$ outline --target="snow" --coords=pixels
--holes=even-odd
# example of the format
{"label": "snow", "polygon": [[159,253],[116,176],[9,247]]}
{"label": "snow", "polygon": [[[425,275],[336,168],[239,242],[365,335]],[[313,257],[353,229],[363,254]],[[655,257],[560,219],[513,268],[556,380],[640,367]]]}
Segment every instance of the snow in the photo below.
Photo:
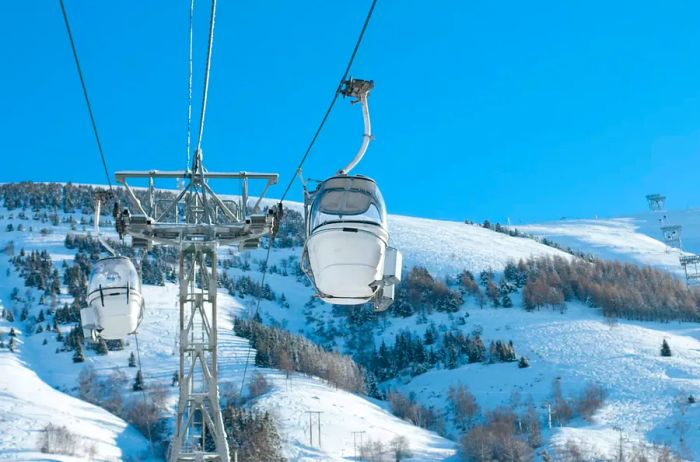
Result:
{"label": "snow", "polygon": [[[521,403],[531,401],[540,408],[550,399],[553,380],[560,378],[564,395],[576,396],[586,384],[601,384],[609,393],[605,405],[595,416],[595,433],[586,436],[587,440],[618,427],[625,433],[625,438],[660,443],[677,443],[679,437],[671,430],[676,421],[694,422],[692,416],[683,417],[683,406],[691,394],[697,396],[700,391],[700,328],[697,324],[679,323],[637,323],[621,321],[612,326],[591,308],[571,303],[565,313],[547,310],[529,313],[519,309],[470,309],[466,332],[477,326],[483,328],[485,336],[513,340],[518,354],[529,358],[530,368],[520,370],[515,363],[487,365],[479,364],[466,365],[452,370],[433,370],[399,386],[403,392],[416,394],[422,402],[441,408],[445,408],[447,391],[451,385],[464,384],[476,395],[483,410],[510,404],[513,392],[519,392]],[[664,338],[672,347],[673,357],[660,357],[659,350]],[[700,454],[700,438],[688,438],[687,443],[694,454]],[[555,441],[565,441],[570,428],[554,430]],[[605,447],[604,441],[598,441],[601,452]]]}
{"label": "snow", "polygon": [[68,428],[70,432],[76,435],[81,443],[75,450],[77,456],[51,454],[51,459],[63,461],[84,460],[92,446],[102,460],[144,460],[148,454],[147,442],[137,431],[130,427],[121,419],[100,408],[56,390],[40,379],[35,372],[27,367],[17,355],[6,350],[0,350],[0,429],[0,460],[16,461],[47,460],[47,455],[40,452],[42,430],[50,423]]}
{"label": "snow", "polygon": [[[253,364],[256,350],[250,350],[249,342],[233,334],[233,316],[250,310],[250,299],[240,300],[221,290],[218,297],[219,370],[221,389],[239,389],[248,353],[249,357],[248,379],[256,372],[263,374],[273,386],[271,391],[255,403],[255,408],[272,412],[278,420],[288,461],[342,461],[352,456],[352,431],[365,430],[372,440],[378,440],[387,445],[397,435],[408,436],[414,456],[410,461],[451,460],[457,448],[454,443],[428,431],[416,427],[393,416],[377,402],[329,386],[318,379],[295,374],[290,383],[275,370],[257,368]],[[121,424],[123,436],[101,436],[106,442],[113,441],[112,448],[101,442],[98,451],[101,457],[118,459],[119,451],[145,451],[148,445],[141,435],[122,420],[99,408],[62,393],[57,388],[75,395],[79,372],[89,364],[103,377],[121,369],[131,381],[136,370],[127,367],[129,354],[136,351],[134,338],[128,338],[123,351],[111,351],[105,357],[87,353],[85,364],[73,364],[70,353],[54,354],[57,343],[53,332],[29,335],[19,354],[37,385],[103,414],[113,421],[114,433]],[[172,283],[162,287],[145,285],[146,312],[138,334],[144,378],[146,385],[168,387],[171,415],[175,413],[177,387],[170,387],[173,372],[177,369],[179,358],[177,351],[178,287]],[[62,224],[49,234],[11,232],[1,237],[14,240],[17,250],[23,246],[28,250],[47,250],[56,264],[73,258],[73,252],[62,246],[68,227]],[[323,410],[322,448],[309,446],[305,428],[296,428],[300,415],[305,416],[305,410]],[[11,287],[23,287],[21,280],[14,273],[0,284],[0,294],[8,301]],[[21,383],[12,381],[6,385],[11,395],[8,406],[19,406]],[[35,433],[51,420],[18,421],[17,427]],[[305,301],[310,296],[310,289],[294,281],[295,289],[289,290],[290,297]],[[103,429],[110,429],[109,419],[103,422],[94,416],[88,420]],[[85,416],[76,410],[72,415],[71,428]],[[275,251],[275,260],[288,257],[292,250]],[[291,285],[283,277],[276,275],[269,282]],[[0,273],[10,267],[6,259],[0,259]],[[0,451],[13,448],[12,444],[0,440]],[[87,427],[83,434],[101,435]],[[52,415],[52,406],[46,405],[46,416]],[[17,450],[12,450],[9,460],[16,460]],[[17,357],[0,349],[0,356]],[[41,456],[32,453],[27,460],[35,460]],[[13,440],[22,441],[21,435],[13,436]],[[36,443],[31,442],[28,447],[36,450]],[[249,274],[256,280],[261,273]],[[35,406],[41,410],[42,402]],[[45,338],[49,345],[42,345]]]}
{"label": "snow", "polygon": [[676,274],[682,274],[683,270],[679,263],[680,249],[670,248],[659,240],[663,238],[660,229],[663,224],[682,226],[682,243],[684,251],[700,255],[700,209],[677,210],[679,211],[646,212],[627,217],[596,219],[570,219],[536,224],[518,225],[518,229],[532,235],[549,239],[564,246],[569,247],[607,259],[613,259],[637,264],[654,266]]}
{"label": "snow", "polygon": [[[700,454],[700,442],[694,422],[700,421],[700,410],[683,405],[690,393],[700,397],[700,326],[691,323],[607,322],[592,308],[570,303],[565,313],[546,310],[529,313],[522,310],[516,296],[512,309],[479,309],[469,302],[465,333],[479,326],[486,340],[513,340],[518,354],[528,356],[531,368],[518,369],[516,364],[468,365],[451,370],[433,370],[409,380],[400,379],[392,384],[407,393],[413,392],[421,403],[445,410],[447,388],[461,382],[470,388],[484,411],[510,402],[514,389],[520,393],[522,406],[531,397],[542,416],[542,405],[550,398],[552,381],[560,377],[565,396],[575,396],[587,383],[598,383],[608,390],[607,402],[590,423],[578,419],[567,426],[546,432],[552,448],[573,439],[603,457],[614,457],[621,429],[625,442],[668,443],[677,446],[679,424],[691,425],[685,440],[693,454]],[[49,422],[66,424],[78,434],[97,439],[100,456],[106,460],[140,454],[147,447],[144,438],[122,420],[94,406],[74,398],[77,376],[84,365],[73,365],[69,353],[53,354],[56,344],[53,333],[26,336],[17,355],[0,349],[0,418],[12,421],[16,430],[0,433],[0,460],[38,460],[36,433]],[[456,460],[456,443],[393,417],[385,408],[386,404],[329,387],[323,381],[297,374],[289,381],[277,371],[250,367],[247,373],[260,372],[272,383],[272,390],[255,401],[254,407],[274,414],[290,461],[330,461],[353,460],[353,432],[366,430],[365,437],[387,443],[399,434],[409,438],[415,461]],[[405,266],[421,265],[440,276],[455,275],[463,269],[500,271],[509,260],[548,255],[573,258],[568,254],[528,238],[515,238],[470,224],[390,215],[389,222],[392,243],[404,253]],[[518,229],[600,257],[656,266],[679,274],[678,251],[669,252],[659,240],[657,214],[648,213],[637,216],[596,220],[568,220],[522,226]],[[175,406],[175,389],[169,385],[178,360],[176,350],[177,288],[170,283],[163,287],[144,286],[148,309],[139,333],[145,382],[170,388],[170,406]],[[329,327],[338,322],[328,305],[315,305],[310,323],[301,308],[313,293],[303,279],[270,273],[267,280],[276,292],[286,294],[292,309],[265,300],[261,305],[264,321],[277,323],[291,331],[311,334],[318,325]],[[219,295],[220,382],[238,389],[250,343],[232,333],[232,316],[253,311],[251,300],[232,296],[222,291]],[[0,246],[12,238],[18,248],[48,250],[56,264],[72,259],[74,252],[62,247],[67,228],[63,224],[48,235],[15,232],[0,234]],[[700,252],[700,211],[667,212],[667,221],[684,225],[684,242],[688,251]],[[121,368],[131,380],[135,370],[125,366],[136,344],[130,339],[124,351],[86,358],[104,376]],[[376,338],[392,339],[395,333],[406,328],[421,334],[425,327],[414,318],[388,320]],[[322,448],[308,445],[308,411],[322,411]],[[7,304],[9,289],[22,285],[14,275],[0,282],[0,298]],[[271,256],[274,265],[299,254],[299,249],[274,249]],[[250,252],[253,269],[245,274],[259,281],[255,260],[261,258],[263,251]],[[674,356],[662,359],[658,351],[664,338],[670,343]],[[429,320],[450,325],[450,315],[435,312]],[[5,258],[0,259],[0,273],[9,267]],[[244,274],[240,269],[230,269],[232,277]],[[67,456],[56,456],[56,460],[72,460]]]}
{"label": "snow", "polygon": [[559,256],[570,259],[569,254],[527,238],[513,237],[474,225],[457,222],[398,216],[390,216],[389,221],[390,234],[393,245],[400,249],[404,256],[404,265],[410,267],[420,265],[428,268],[434,274],[440,276],[455,275],[466,269],[476,273],[486,270],[501,271],[509,261],[545,256]]}

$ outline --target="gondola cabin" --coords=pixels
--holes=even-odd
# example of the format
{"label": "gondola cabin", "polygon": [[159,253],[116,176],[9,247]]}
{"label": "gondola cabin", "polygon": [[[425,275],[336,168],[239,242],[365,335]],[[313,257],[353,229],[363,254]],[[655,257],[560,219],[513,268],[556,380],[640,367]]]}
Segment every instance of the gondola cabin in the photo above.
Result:
{"label": "gondola cabin", "polygon": [[369,177],[340,175],[324,180],[307,199],[306,215],[307,237],[303,259],[304,269],[314,285],[321,299],[329,303],[344,305],[355,305],[373,301],[378,310],[385,309],[393,300],[393,286],[400,280],[401,256],[396,249],[389,247],[389,234],[387,229],[385,204],[376,183]]}
{"label": "gondola cabin", "polygon": [[135,332],[142,319],[145,304],[142,294],[140,278],[136,269],[130,259],[125,257],[110,257],[98,261],[95,265],[89,280],[87,301],[88,307],[81,310],[81,320],[86,338],[90,338],[94,340],[98,337],[108,340],[121,339]]}

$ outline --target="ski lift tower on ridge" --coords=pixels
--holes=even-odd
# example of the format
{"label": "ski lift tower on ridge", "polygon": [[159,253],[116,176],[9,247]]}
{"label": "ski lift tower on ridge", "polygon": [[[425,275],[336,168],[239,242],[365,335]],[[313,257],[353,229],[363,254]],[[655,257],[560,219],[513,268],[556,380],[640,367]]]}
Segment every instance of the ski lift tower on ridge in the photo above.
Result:
{"label": "ski lift tower on ridge", "polygon": [[700,267],[697,265],[700,265],[700,255],[684,255],[680,257],[680,263],[683,268],[685,273],[687,286],[696,285],[700,280]]}
{"label": "ski lift tower on ridge", "polygon": [[666,196],[659,194],[650,194],[646,196],[646,197],[650,211],[656,212],[659,211],[663,211],[665,208],[665,204]]}
{"label": "ski lift tower on ridge", "polygon": [[665,226],[661,226],[662,235],[665,243],[670,249],[675,248],[682,251],[682,242],[681,237],[682,225],[667,225]]}
{"label": "ski lift tower on ridge", "polygon": [[[202,166],[202,152],[197,149],[191,171],[123,171],[115,173],[116,181],[123,185],[137,213],[132,214],[127,208],[118,212],[116,222],[117,231],[121,236],[128,234],[132,236],[132,245],[146,247],[156,244],[175,246],[179,249],[179,397],[174,435],[168,455],[169,462],[200,461],[230,462],[229,451],[219,402],[217,348],[217,250],[220,245],[236,245],[241,251],[257,248],[261,238],[274,232],[281,216],[281,209],[274,208],[265,212],[261,210],[261,202],[269,187],[277,182],[279,175],[270,173],[226,172],[209,172]],[[210,187],[209,180],[236,180],[240,182],[242,193],[240,201],[223,201]],[[160,196],[156,197],[155,181],[164,179],[175,180],[184,179],[185,185],[174,198],[164,199]],[[143,205],[127,182],[131,179],[148,181],[148,203]],[[249,207],[248,186],[250,180],[266,181],[259,198]]]}

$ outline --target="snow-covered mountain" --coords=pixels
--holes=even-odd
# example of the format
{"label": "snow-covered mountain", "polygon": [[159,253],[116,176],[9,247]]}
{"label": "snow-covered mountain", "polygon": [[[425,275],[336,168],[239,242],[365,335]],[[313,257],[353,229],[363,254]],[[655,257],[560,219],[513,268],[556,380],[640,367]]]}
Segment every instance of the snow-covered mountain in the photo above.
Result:
{"label": "snow-covered mountain", "polygon": [[[690,454],[700,454],[697,407],[688,404],[688,396],[700,396],[700,325],[693,323],[660,323],[604,319],[599,311],[579,303],[569,303],[566,310],[523,311],[519,294],[513,295],[513,308],[481,307],[469,298],[457,313],[432,312],[428,318],[383,316],[368,332],[374,345],[392,341],[399,332],[410,331],[422,337],[431,324],[468,333],[478,330],[486,340],[512,340],[519,355],[527,356],[530,367],[521,369],[515,363],[463,364],[451,369],[437,367],[415,376],[401,375],[381,385],[413,397],[417,403],[447,415],[444,437],[393,416],[387,403],[334,388],[320,379],[294,373],[289,380],[283,372],[251,365],[247,374],[261,373],[272,387],[248,405],[272,414],[281,437],[284,455],[291,461],[355,461],[357,432],[365,432],[362,438],[389,445],[398,435],[408,438],[413,461],[457,460],[459,431],[451,422],[447,400],[449,386],[466,385],[475,396],[483,414],[504,404],[524,413],[531,403],[542,420],[544,447],[550,454],[573,440],[592,458],[615,458],[622,438],[623,446],[666,444]],[[53,226],[32,218],[18,219],[18,211],[0,210],[0,245],[8,254],[0,257],[0,304],[15,313],[14,320],[0,319],[0,331],[7,345],[10,327],[16,329],[15,352],[0,348],[0,420],[0,460],[38,460],[47,455],[40,452],[43,429],[50,423],[67,427],[83,441],[92,441],[72,454],[51,454],[52,460],[84,460],[94,454],[96,460],[145,460],[150,458],[147,439],[119,417],[79,399],[79,374],[91,364],[99,377],[109,378],[121,370],[129,379],[124,392],[129,400],[139,396],[129,391],[135,370],[127,365],[136,345],[128,338],[124,349],[101,356],[89,350],[84,363],[73,363],[71,352],[54,352],[61,345],[54,332],[37,332],[18,316],[27,301],[19,302],[10,295],[15,286],[23,293],[25,285],[9,261],[9,243],[13,241],[14,253],[46,250],[60,272],[64,261],[71,264],[76,253],[63,245],[67,233],[86,234],[83,226],[64,223]],[[392,215],[389,220],[393,244],[403,250],[406,267],[424,266],[436,277],[454,277],[463,270],[501,272],[509,261],[545,256],[574,258],[569,254],[526,237],[514,237],[475,225]],[[604,220],[575,220],[519,226],[520,230],[602,258],[655,266],[679,274],[678,252],[668,252],[659,237],[655,214]],[[261,311],[262,322],[295,332],[343,352],[350,352],[352,337],[340,334],[347,319],[330,306],[309,302],[312,292],[307,283],[289,271],[268,274],[267,281],[277,295],[284,294],[288,307],[275,300],[262,300]],[[141,357],[146,384],[164,389],[167,406],[174,407],[176,388],[170,384],[179,359],[176,355],[177,287],[170,282],[162,286],[145,286],[148,311],[140,329]],[[222,389],[239,389],[250,343],[233,333],[233,316],[250,317],[254,311],[254,298],[220,289],[220,376]],[[600,385],[608,392],[605,402],[590,422],[578,417],[562,427],[547,428],[547,405],[551,403],[552,383],[559,379],[564,395],[575,396],[588,384]],[[668,220],[684,224],[686,251],[700,250],[700,229],[695,227],[700,211],[668,212]],[[231,278],[246,276],[258,281],[263,249],[244,256],[250,268],[235,266],[224,269]],[[299,249],[273,249],[271,264],[281,267],[298,257]],[[314,427],[310,444],[308,411],[322,411],[320,445]],[[36,292],[28,310],[30,318],[43,309]],[[658,350],[664,339],[672,346],[673,357],[661,357]],[[221,260],[238,258],[222,248]],[[72,300],[62,287],[61,304]]]}

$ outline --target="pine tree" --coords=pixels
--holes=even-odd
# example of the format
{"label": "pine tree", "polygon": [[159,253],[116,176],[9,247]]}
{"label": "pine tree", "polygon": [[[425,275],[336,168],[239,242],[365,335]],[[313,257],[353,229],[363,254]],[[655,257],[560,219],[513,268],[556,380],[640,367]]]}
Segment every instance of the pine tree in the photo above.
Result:
{"label": "pine tree", "polygon": [[139,369],[135,377],[135,379],[132,387],[133,391],[143,391],[144,389],[144,382],[142,373],[140,369]]}
{"label": "pine tree", "polygon": [[83,353],[82,344],[78,343],[74,352],[72,359],[74,363],[80,363],[84,362],[85,359]]}
{"label": "pine tree", "polygon": [[135,356],[133,352],[131,352],[128,361],[128,367],[136,367],[136,360]]}
{"label": "pine tree", "polygon": [[504,294],[502,297],[501,301],[501,305],[505,308],[509,308],[513,306],[512,300],[508,294]]}
{"label": "pine tree", "polygon": [[10,337],[16,337],[16,332],[14,328],[11,328],[9,334]]}
{"label": "pine tree", "polygon": [[662,343],[661,350],[661,356],[668,357],[672,356],[672,353],[669,345],[665,339],[664,339]]}
{"label": "pine tree", "polygon": [[100,339],[97,345],[96,350],[97,354],[100,355],[106,355],[108,354],[108,350],[107,345],[104,339]]}
{"label": "pine tree", "polygon": [[178,371],[175,371],[173,374],[171,382],[171,386],[174,386],[179,383],[179,376]]}
{"label": "pine tree", "polygon": [[528,360],[525,356],[521,356],[521,357],[518,363],[518,367],[521,368],[528,368],[529,366],[529,362]]}
{"label": "pine tree", "polygon": [[437,338],[438,334],[438,332],[434,324],[431,324],[426,330],[424,336],[424,344],[426,345],[430,345],[434,344]]}
{"label": "pine tree", "polygon": [[45,337],[42,343],[42,345],[47,345],[48,341]]}

